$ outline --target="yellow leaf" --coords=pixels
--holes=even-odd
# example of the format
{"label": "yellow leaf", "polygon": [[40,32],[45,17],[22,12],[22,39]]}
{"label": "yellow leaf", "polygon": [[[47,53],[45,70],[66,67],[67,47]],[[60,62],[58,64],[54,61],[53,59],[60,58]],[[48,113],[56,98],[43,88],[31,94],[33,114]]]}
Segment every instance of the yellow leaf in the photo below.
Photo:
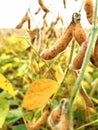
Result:
{"label": "yellow leaf", "polygon": [[0,75],[0,88],[8,92],[11,96],[15,96],[15,94],[12,86],[10,82],[1,74]]}
{"label": "yellow leaf", "polygon": [[98,85],[98,78],[97,78],[92,82],[91,86],[92,84],[92,87],[97,87]]}
{"label": "yellow leaf", "polygon": [[39,72],[39,67],[37,61],[35,59],[32,61],[33,73],[36,74]]}
{"label": "yellow leaf", "polygon": [[31,110],[42,106],[46,104],[48,100],[58,89],[58,83],[56,81],[49,79],[41,79],[34,81],[29,88],[25,95],[22,103],[22,107],[23,107],[28,110]]}
{"label": "yellow leaf", "polygon": [[98,99],[91,97],[92,100],[97,104],[98,104]]}
{"label": "yellow leaf", "polygon": [[96,114],[97,113],[95,109],[90,107],[87,107],[86,110],[90,113],[92,114]]}
{"label": "yellow leaf", "polygon": [[58,83],[62,82],[62,80],[64,75],[61,67],[59,63],[58,65],[55,73],[56,80],[57,78]]}
{"label": "yellow leaf", "polygon": [[79,92],[76,96],[73,107],[74,110],[78,109],[83,110],[87,109],[86,108],[86,106],[85,102],[83,98],[80,94]]}

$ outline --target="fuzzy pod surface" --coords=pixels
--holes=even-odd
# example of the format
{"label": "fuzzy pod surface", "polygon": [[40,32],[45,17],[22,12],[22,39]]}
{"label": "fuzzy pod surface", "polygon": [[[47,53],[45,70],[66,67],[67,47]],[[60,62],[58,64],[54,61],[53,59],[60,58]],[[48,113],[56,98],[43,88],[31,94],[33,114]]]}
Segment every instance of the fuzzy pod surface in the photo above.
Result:
{"label": "fuzzy pod surface", "polygon": [[58,39],[56,43],[50,48],[45,50],[41,53],[41,57],[46,60],[49,60],[57,56],[60,52],[64,51],[69,43],[72,39],[73,35],[73,32],[75,28],[75,23],[72,21],[67,28],[64,33],[61,37],[62,38]]}
{"label": "fuzzy pod surface", "polygon": [[98,67],[98,35],[97,37],[94,49],[91,55],[90,60],[94,66]]}
{"label": "fuzzy pod surface", "polygon": [[92,0],[86,0],[84,5],[84,9],[86,13],[87,18],[89,23],[92,24],[93,16],[94,12],[93,7],[94,9],[93,2]]}
{"label": "fuzzy pod surface", "polygon": [[82,65],[85,54],[87,48],[88,42],[88,40],[84,41],[86,42],[83,42],[77,54],[73,60],[70,66],[71,69],[80,69]]}
{"label": "fuzzy pod surface", "polygon": [[75,30],[74,35],[75,39],[78,43],[80,45],[81,47],[81,45],[86,39],[86,34],[80,22],[80,20],[78,20],[75,26]]}

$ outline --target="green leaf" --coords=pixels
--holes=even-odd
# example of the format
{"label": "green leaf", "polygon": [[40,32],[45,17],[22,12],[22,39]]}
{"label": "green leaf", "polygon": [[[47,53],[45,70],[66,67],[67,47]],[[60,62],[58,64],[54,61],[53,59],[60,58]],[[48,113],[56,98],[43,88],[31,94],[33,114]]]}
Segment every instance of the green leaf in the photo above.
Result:
{"label": "green leaf", "polygon": [[23,64],[18,70],[18,72],[22,72],[26,70],[27,67],[27,63]]}
{"label": "green leaf", "polygon": [[4,61],[5,60],[9,60],[13,57],[9,55],[3,55],[5,56],[0,56],[0,60]]}
{"label": "green leaf", "polygon": [[25,125],[24,124],[20,124],[20,125],[15,126],[11,129],[14,130],[27,130]]}
{"label": "green leaf", "polygon": [[5,121],[5,124],[9,124],[16,121],[21,118],[21,116],[19,110],[20,109],[16,109],[14,110],[10,110],[8,113],[7,117]]}
{"label": "green leaf", "polygon": [[0,127],[1,129],[3,125],[8,113],[9,109],[9,104],[7,100],[3,98],[0,98]]}

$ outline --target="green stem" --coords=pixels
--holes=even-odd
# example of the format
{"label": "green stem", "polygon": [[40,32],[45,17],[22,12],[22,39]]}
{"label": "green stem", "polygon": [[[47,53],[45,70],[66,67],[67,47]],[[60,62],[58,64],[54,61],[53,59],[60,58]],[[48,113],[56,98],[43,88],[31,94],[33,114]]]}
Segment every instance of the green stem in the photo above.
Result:
{"label": "green stem", "polygon": [[59,89],[58,90],[54,95],[52,98],[51,102],[53,102],[55,99],[59,91],[59,90],[64,82],[67,75],[69,71],[69,66],[71,62],[73,54],[75,42],[75,39],[73,37],[71,49],[70,52],[70,54],[68,62],[67,69],[65,70],[63,78],[59,85]]}
{"label": "green stem", "polygon": [[28,126],[26,121],[25,118],[23,111],[22,112],[23,109],[20,104],[19,104],[17,99],[15,95],[14,99],[17,103],[19,110],[21,116],[23,120],[27,130],[28,130]]}
{"label": "green stem", "polygon": [[62,80],[60,84],[61,87],[63,83],[64,82],[67,75],[69,71],[69,66],[71,62],[73,54],[75,42],[75,39],[73,37],[72,44],[70,52],[70,56],[69,56],[67,68],[65,72]]}
{"label": "green stem", "polygon": [[80,130],[84,128],[85,127],[92,125],[96,123],[98,123],[98,119],[96,120],[95,120],[86,124],[83,125],[76,129],[76,130]]}
{"label": "green stem", "polygon": [[[90,38],[87,50],[86,51],[86,52],[82,66],[77,80],[75,84],[75,86],[73,90],[73,92],[71,96],[68,108],[68,113],[69,123],[72,122],[72,108],[75,98],[80,86],[82,80],[84,75],[84,73],[86,69],[87,65],[89,61],[90,53],[91,55],[92,47],[93,47],[96,34],[97,29],[96,28],[96,24],[97,12],[97,8],[98,0],[96,0],[95,5],[95,9],[93,21],[93,28],[92,29]],[[72,130],[72,126],[71,125],[71,130]]]}

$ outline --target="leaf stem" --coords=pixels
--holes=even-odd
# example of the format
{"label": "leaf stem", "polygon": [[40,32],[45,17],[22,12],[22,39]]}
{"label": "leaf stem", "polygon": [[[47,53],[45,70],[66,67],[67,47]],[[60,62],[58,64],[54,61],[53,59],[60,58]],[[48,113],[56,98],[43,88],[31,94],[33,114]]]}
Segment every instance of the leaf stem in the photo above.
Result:
{"label": "leaf stem", "polygon": [[80,130],[85,127],[88,126],[92,125],[93,124],[98,123],[98,119],[96,120],[95,120],[86,124],[83,125],[76,129],[76,130]]}
{"label": "leaf stem", "polygon": [[59,85],[59,89],[58,90],[54,95],[52,98],[51,102],[53,102],[55,99],[59,91],[59,90],[64,82],[67,75],[69,71],[69,66],[71,62],[73,54],[75,42],[75,39],[73,37],[72,44],[70,52],[70,55],[68,61],[67,69],[65,70],[63,78]]}
{"label": "leaf stem", "polygon": [[62,80],[60,84],[60,87],[62,85],[69,71],[69,66],[71,62],[73,54],[75,42],[75,39],[73,37],[72,44],[70,52],[70,56],[69,56],[67,68],[65,72]]}

